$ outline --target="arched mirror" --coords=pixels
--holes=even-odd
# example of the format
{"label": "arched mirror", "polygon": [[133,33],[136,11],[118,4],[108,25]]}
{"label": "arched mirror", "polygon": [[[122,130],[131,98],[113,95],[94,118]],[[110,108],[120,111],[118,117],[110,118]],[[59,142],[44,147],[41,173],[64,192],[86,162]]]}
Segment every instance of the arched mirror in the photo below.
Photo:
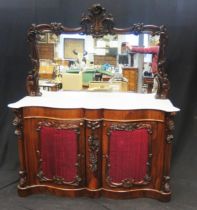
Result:
{"label": "arched mirror", "polygon": [[89,10],[89,14],[82,16],[81,22],[81,26],[77,28],[68,28],[59,23],[32,25],[28,32],[28,39],[31,51],[31,58],[33,65],[33,69],[29,74],[27,78],[27,89],[29,95],[41,95],[43,91],[70,91],[74,90],[83,91],[124,91],[148,94],[149,93],[155,93],[157,98],[166,98],[168,93],[169,84],[165,70],[165,51],[167,36],[166,28],[163,26],[158,27],[153,25],[134,24],[127,28],[116,28],[114,22],[112,15],[108,14],[105,9],[98,4],[95,4]]}

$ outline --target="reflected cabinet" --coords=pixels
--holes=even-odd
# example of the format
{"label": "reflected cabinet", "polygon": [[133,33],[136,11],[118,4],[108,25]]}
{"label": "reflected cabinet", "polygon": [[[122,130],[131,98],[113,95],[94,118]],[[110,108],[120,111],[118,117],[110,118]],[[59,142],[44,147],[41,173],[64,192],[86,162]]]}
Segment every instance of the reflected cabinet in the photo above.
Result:
{"label": "reflected cabinet", "polygon": [[168,97],[169,83],[165,67],[166,60],[165,55],[166,43],[168,38],[166,26],[145,25],[141,23],[135,23],[126,28],[115,28],[114,18],[99,4],[95,4],[89,9],[87,14],[82,15],[80,27],[74,28],[68,28],[59,23],[33,25],[29,28],[27,37],[32,65],[32,69],[27,75],[26,82],[27,96],[15,103],[9,105],[14,111],[16,116],[14,120],[18,141],[20,164],[18,191],[20,196],[26,196],[30,194],[49,192],[56,195],[61,195],[74,197],[79,196],[122,198],[150,197],[163,201],[169,201],[171,196],[170,181],[170,164],[174,124],[174,115],[179,109],[173,106]]}

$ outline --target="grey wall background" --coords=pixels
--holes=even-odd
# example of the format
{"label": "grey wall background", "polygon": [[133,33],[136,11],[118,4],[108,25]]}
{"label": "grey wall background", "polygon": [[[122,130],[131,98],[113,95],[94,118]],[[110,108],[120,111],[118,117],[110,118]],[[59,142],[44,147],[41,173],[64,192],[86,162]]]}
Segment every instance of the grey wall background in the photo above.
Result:
{"label": "grey wall background", "polygon": [[169,39],[167,53],[167,70],[171,84],[170,94],[170,98],[175,106],[181,107],[181,111],[176,118],[176,126],[174,148],[172,164],[172,176],[181,179],[186,179],[191,181],[195,181],[197,176],[197,161],[196,152],[197,144],[196,140],[197,134],[197,96],[196,92],[197,82],[197,15],[196,11],[197,5],[197,0],[167,0],[163,1],[155,0],[101,0],[99,1],[87,0],[2,0],[0,2],[0,103],[0,167],[1,171],[17,171],[18,165],[17,141],[11,121],[13,117],[12,111],[7,108],[7,104],[15,101],[26,95],[25,86],[25,80],[27,73],[31,68],[31,64],[28,57],[28,48],[26,40],[26,32],[32,23],[40,24],[38,23],[62,22],[65,26],[76,27],[79,25],[81,14],[94,3],[100,3],[114,16],[117,27],[126,27],[134,23],[141,22],[145,24],[166,25],[169,35]]}

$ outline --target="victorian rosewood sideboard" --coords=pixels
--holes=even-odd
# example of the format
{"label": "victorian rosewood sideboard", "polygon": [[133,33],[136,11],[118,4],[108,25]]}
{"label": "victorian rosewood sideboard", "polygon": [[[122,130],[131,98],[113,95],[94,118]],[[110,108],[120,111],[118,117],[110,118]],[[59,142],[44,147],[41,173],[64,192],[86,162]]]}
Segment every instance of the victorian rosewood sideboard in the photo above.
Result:
{"label": "victorian rosewood sideboard", "polygon": [[[27,36],[32,64],[32,68],[26,79],[26,87],[28,95],[16,103],[9,104],[15,113],[14,123],[18,140],[20,164],[20,180],[18,186],[18,192],[20,196],[26,196],[30,194],[48,192],[53,194],[73,197],[80,196],[120,198],[127,198],[146,197],[153,198],[163,201],[167,201],[171,199],[170,178],[170,163],[172,147],[174,123],[174,115],[179,109],[173,106],[168,98],[169,86],[168,76],[165,69],[166,59],[165,54],[168,37],[166,26],[145,25],[141,23],[134,23],[125,28],[117,28],[112,15],[105,10],[100,4],[95,4],[89,9],[87,14],[83,13],[79,28],[69,28],[60,23],[33,24],[28,31]],[[80,91],[74,91],[81,83],[74,82],[74,75],[70,81],[75,87],[70,91],[64,91],[64,74],[75,73],[76,67],[82,73],[93,67],[110,73],[112,79],[105,81],[109,86],[108,91],[96,92],[87,87]],[[120,58],[128,58],[130,51],[121,52],[121,46],[129,46],[130,50],[134,47],[156,47],[157,51],[154,55],[133,55],[134,62],[123,62]],[[127,78],[130,85],[129,92],[120,92],[112,85],[117,82],[127,84]],[[152,77],[148,84],[145,80],[142,70],[150,66],[149,73]],[[53,77],[43,77],[42,73],[46,73],[52,65]],[[56,91],[52,91],[52,84],[58,85]],[[98,62],[95,58],[100,55],[103,59]],[[91,82],[98,82],[95,75]],[[108,59],[104,59],[105,58],[113,57],[113,62]],[[71,46],[66,48],[69,39]],[[47,84],[48,91],[43,90]],[[47,49],[48,44],[53,47]]]}
{"label": "victorian rosewood sideboard", "polygon": [[57,195],[72,196],[72,197],[84,195],[95,197],[104,196],[112,198],[123,198],[146,197],[154,198],[163,201],[169,200],[171,196],[170,183],[170,161],[173,136],[172,134],[174,126],[173,119],[175,112],[179,110],[174,107],[168,99],[161,100],[155,99],[152,94],[145,95],[140,93],[136,102],[136,93],[119,93],[79,92],[72,91],[53,94],[52,92],[40,97],[32,97],[28,96],[17,102],[8,106],[14,110],[16,115],[14,122],[18,139],[20,163],[20,181],[18,187],[19,195],[24,196],[34,193],[49,192]]}

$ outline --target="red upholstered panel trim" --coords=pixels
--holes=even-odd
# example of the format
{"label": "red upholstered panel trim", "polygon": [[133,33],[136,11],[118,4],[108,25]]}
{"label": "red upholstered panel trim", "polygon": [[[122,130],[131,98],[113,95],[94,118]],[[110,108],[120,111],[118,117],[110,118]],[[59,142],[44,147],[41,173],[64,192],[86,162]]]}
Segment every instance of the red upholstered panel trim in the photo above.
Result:
{"label": "red upholstered panel trim", "polygon": [[143,180],[146,174],[146,170],[147,168],[146,164],[148,160],[148,133],[146,129],[137,129],[133,131],[112,131],[110,138],[110,156],[109,154],[110,161],[110,165],[109,174],[111,178],[112,182],[120,183],[121,181],[125,179],[129,179],[134,178],[136,182],[137,181]]}
{"label": "red upholstered panel trim", "polygon": [[53,128],[49,127],[42,127],[41,130],[41,150],[42,168],[43,174],[45,178],[51,179],[55,176],[56,177],[60,177],[64,179],[66,181],[73,181],[77,173],[75,165],[77,161],[77,135],[74,130],[60,129]]}

